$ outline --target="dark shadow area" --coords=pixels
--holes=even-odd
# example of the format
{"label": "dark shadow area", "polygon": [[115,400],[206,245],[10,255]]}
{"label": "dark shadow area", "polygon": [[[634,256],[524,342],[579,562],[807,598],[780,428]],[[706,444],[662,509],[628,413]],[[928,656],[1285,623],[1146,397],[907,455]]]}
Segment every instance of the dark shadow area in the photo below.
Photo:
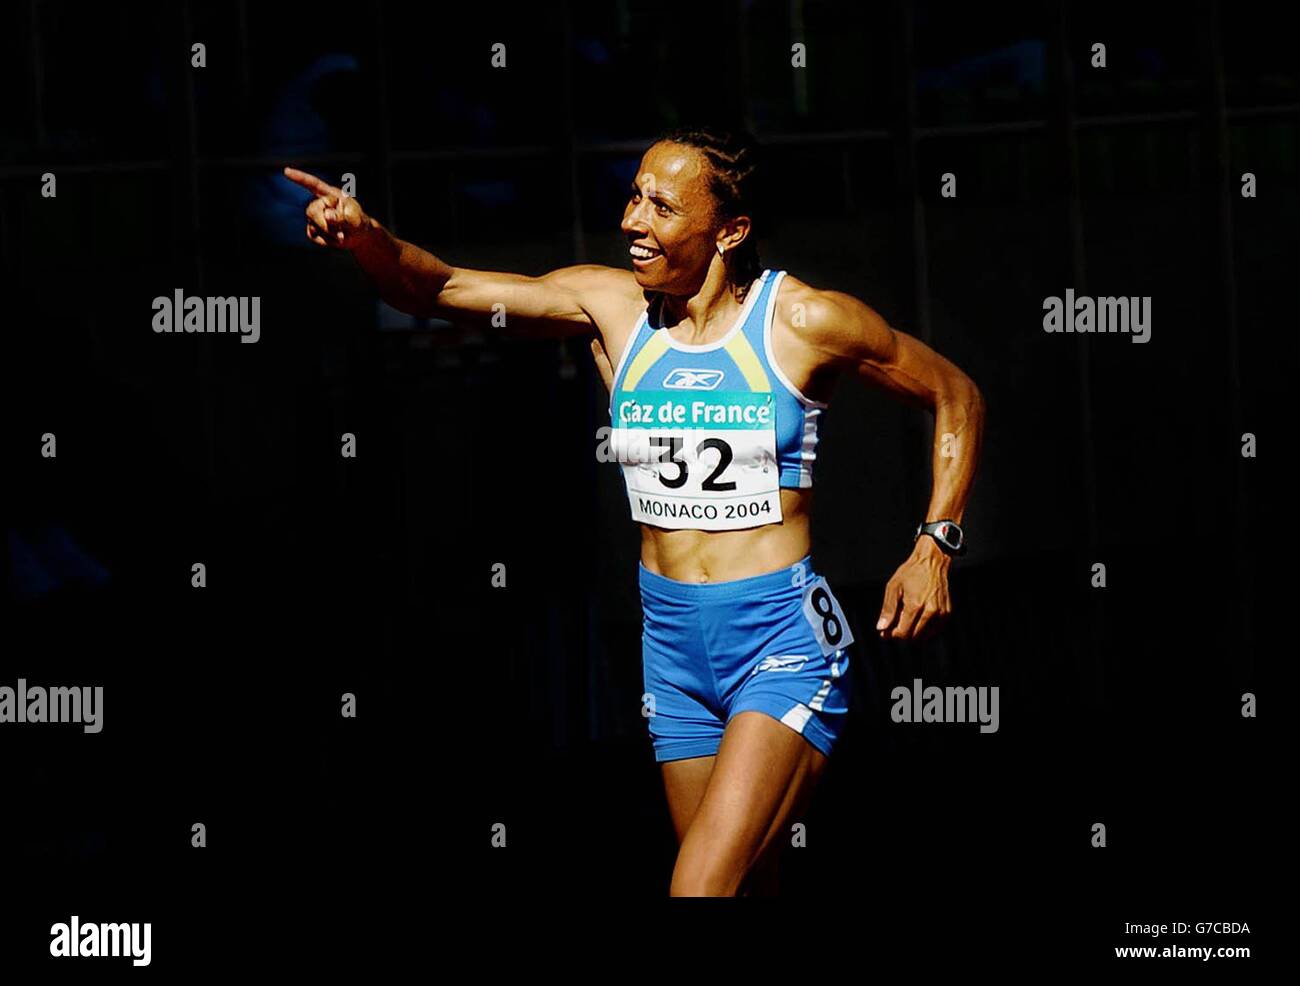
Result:
{"label": "dark shadow area", "polygon": [[[0,845],[32,893],[1,937],[5,954],[41,961],[50,923],[76,912],[155,922],[158,970],[246,961],[210,951],[207,925],[243,907],[251,928],[338,930],[457,909],[656,908],[667,891],[676,848],[641,706],[638,542],[616,465],[595,460],[608,400],[582,339],[529,341],[415,319],[381,305],[353,259],[303,239],[305,194],[277,174],[283,162],[357,184],[357,198],[398,234],[460,265],[535,274],[576,262],[626,264],[617,222],[640,152],[663,127],[708,118],[747,123],[768,146],[777,212],[761,246],[765,265],[856,296],[960,365],[984,391],[990,416],[967,526],[973,551],[953,567],[954,618],[924,644],[882,643],[871,634],[887,579],[906,557],[929,491],[930,418],[845,379],[826,415],[817,462],[813,553],[855,628],[855,695],[848,730],[806,817],[807,847],[785,851],[784,894],[841,934],[1026,945],[1061,963],[1111,965],[1123,921],[1264,919],[1254,883],[1271,859],[1277,753],[1242,709],[1243,693],[1266,693],[1282,649],[1266,645],[1280,547],[1264,533],[1260,463],[1281,448],[1285,418],[1268,413],[1289,358],[1297,236],[1297,70],[1269,6],[1193,7],[1148,18],[1117,4],[979,6],[957,16],[934,5],[593,3],[510,8],[331,4],[310,19],[248,3],[153,5],[133,16],[42,0],[0,14],[0,211],[6,558],[0,685],[103,685],[104,730],[0,723]],[[1076,293],[1151,298],[1152,340],[1044,333],[1043,299]],[[155,297],[257,296],[262,337],[160,335],[150,330]],[[1000,728],[893,722],[894,687],[998,686]],[[248,951],[286,958],[279,935],[249,930]],[[942,919],[906,925],[897,913],[936,898]],[[1089,68],[1093,39],[1107,39],[1113,72]],[[810,52],[806,75],[790,65],[796,40]],[[193,42],[206,43],[209,68],[190,68]],[[1261,459],[1241,457],[1243,432],[1256,436]],[[207,825],[207,849],[190,847],[193,823]],[[358,944],[311,953],[356,958]],[[108,50],[118,71],[88,71]],[[1089,845],[1100,821],[1108,850]]]}

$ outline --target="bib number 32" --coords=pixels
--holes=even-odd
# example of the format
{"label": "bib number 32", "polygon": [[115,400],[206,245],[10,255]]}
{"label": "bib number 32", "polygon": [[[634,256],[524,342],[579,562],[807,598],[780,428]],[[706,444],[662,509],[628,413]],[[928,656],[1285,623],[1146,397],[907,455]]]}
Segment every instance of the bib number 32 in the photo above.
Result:
{"label": "bib number 32", "polygon": [[805,588],[803,599],[804,614],[822,650],[823,656],[828,656],[849,646],[855,639],[840,606],[824,577],[819,577]]}
{"label": "bib number 32", "polygon": [[[650,445],[660,450],[657,461],[677,467],[676,475],[667,476],[660,470],[659,479],[663,486],[673,489],[679,489],[685,485],[689,475],[688,464],[678,457],[683,448],[683,439],[673,436],[656,436],[650,438]],[[732,461],[733,453],[729,443],[712,436],[699,443],[695,450],[697,457],[707,450],[716,450],[719,454],[719,459],[714,469],[703,481],[700,488],[705,491],[734,491],[737,485],[734,481],[719,482],[718,478]]]}

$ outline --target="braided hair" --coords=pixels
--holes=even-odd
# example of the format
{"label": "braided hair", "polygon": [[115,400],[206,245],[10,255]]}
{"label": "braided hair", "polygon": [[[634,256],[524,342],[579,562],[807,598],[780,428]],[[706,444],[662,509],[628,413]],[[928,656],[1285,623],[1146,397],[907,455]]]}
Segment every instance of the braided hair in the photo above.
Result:
{"label": "braided hair", "polygon": [[708,126],[676,128],[663,133],[656,142],[669,142],[695,148],[702,152],[709,166],[709,186],[721,218],[730,219],[743,215],[751,219],[751,231],[732,255],[733,282],[743,293],[762,270],[758,250],[756,231],[763,205],[759,180],[760,145],[751,135],[743,131],[728,131]]}

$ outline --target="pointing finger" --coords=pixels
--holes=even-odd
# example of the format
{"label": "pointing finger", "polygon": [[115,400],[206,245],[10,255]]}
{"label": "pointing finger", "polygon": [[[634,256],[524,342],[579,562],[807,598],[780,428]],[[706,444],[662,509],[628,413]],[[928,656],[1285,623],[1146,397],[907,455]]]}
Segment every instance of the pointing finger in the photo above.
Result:
{"label": "pointing finger", "polygon": [[283,170],[284,177],[307,189],[317,196],[335,196],[341,194],[339,189],[332,186],[315,176],[301,170],[286,166]]}

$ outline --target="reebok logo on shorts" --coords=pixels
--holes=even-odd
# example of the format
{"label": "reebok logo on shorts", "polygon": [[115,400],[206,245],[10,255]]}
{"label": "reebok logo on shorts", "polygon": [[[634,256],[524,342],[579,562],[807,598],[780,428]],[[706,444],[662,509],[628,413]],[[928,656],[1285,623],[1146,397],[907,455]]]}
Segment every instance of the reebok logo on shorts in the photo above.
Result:
{"label": "reebok logo on shorts", "polygon": [[779,671],[796,672],[800,670],[808,660],[807,655],[784,655],[782,656],[770,656],[763,659],[751,672],[751,676],[764,671]]}

